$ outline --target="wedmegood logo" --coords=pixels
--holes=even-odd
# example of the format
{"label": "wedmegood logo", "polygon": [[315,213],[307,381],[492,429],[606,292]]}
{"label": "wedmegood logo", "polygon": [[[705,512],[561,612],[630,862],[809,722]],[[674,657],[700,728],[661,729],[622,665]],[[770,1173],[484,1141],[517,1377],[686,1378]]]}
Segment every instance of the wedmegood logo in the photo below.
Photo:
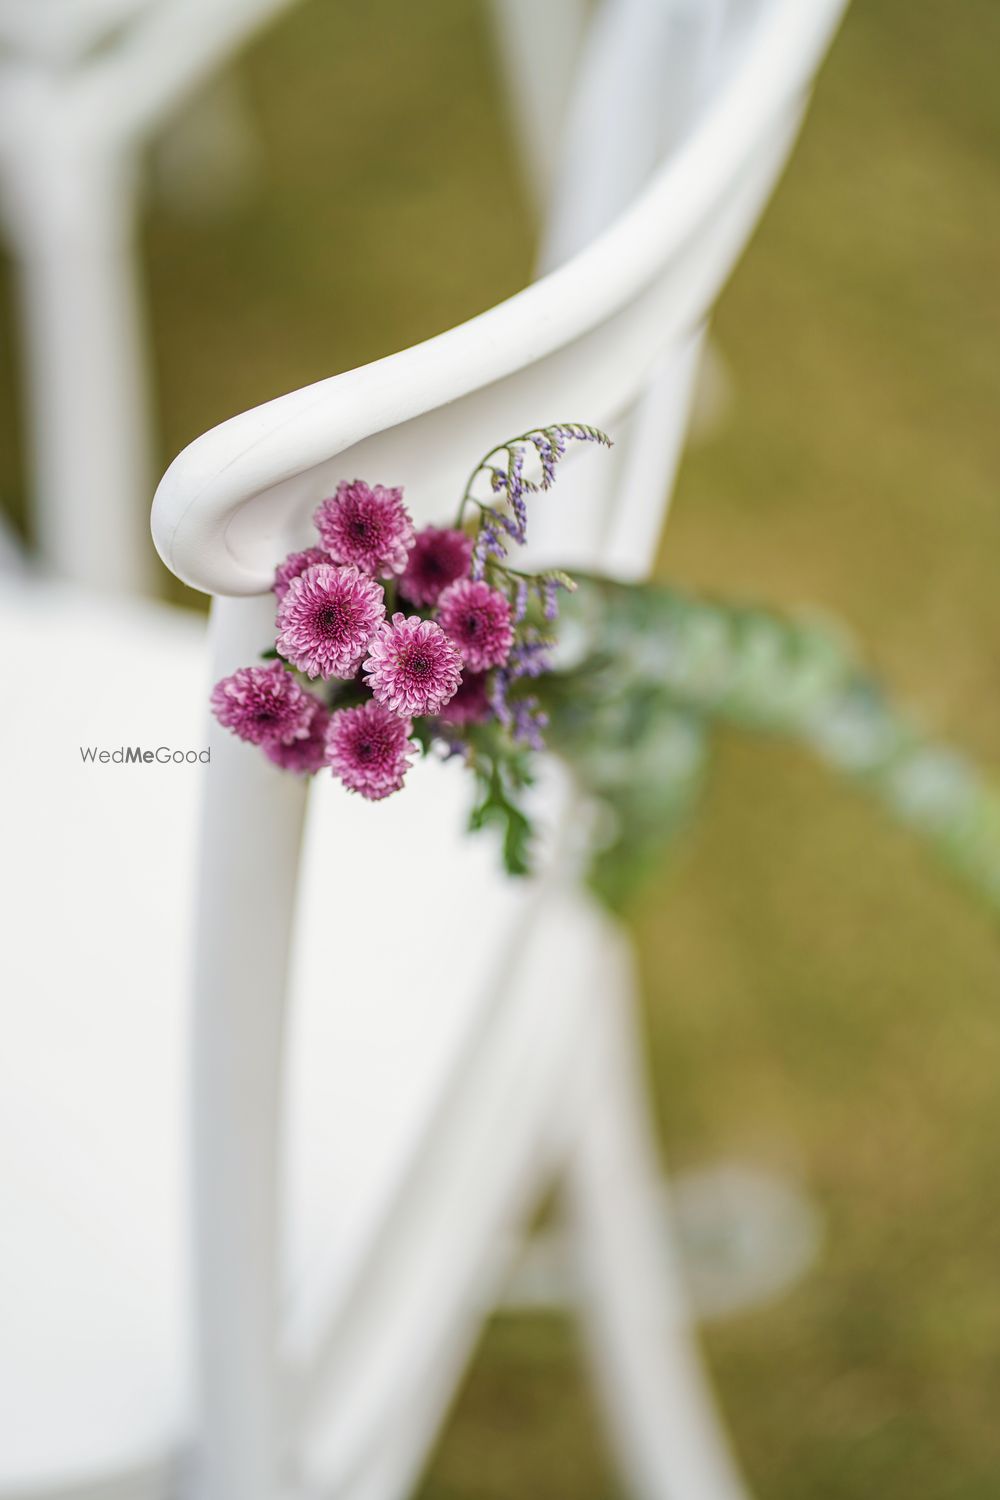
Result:
{"label": "wedmegood logo", "polygon": [[80,746],[80,754],[84,763],[123,765],[142,764],[209,764],[211,757],[210,747],[199,750],[182,750],[161,746],[154,749],[143,749],[137,746],[118,747],[112,750]]}

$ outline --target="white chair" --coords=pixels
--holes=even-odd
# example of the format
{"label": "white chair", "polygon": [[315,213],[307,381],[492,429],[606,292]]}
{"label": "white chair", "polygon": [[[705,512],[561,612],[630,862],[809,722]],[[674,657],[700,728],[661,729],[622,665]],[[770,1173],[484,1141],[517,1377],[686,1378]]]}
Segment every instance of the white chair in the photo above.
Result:
{"label": "white chair", "polygon": [[135,247],[135,202],[142,149],[167,116],[291,0],[0,0],[0,203],[4,232],[16,265],[24,345],[32,484],[40,558],[57,575],[104,590],[148,592],[152,576],[141,497],[151,485],[144,321]]}
{"label": "white chair", "polygon": [[[24,776],[48,774],[50,791],[40,808],[19,808],[16,776],[2,787],[16,855],[6,861],[4,909],[18,913],[3,958],[14,1002],[6,1019],[3,1162],[15,1272],[0,1279],[0,1410],[13,1415],[0,1447],[0,1494],[154,1500],[190,1478],[204,1500],[272,1500],[284,1494],[399,1498],[411,1489],[508,1259],[512,1238],[553,1176],[565,1180],[585,1280],[594,1362],[623,1467],[637,1496],[731,1500],[739,1494],[687,1336],[684,1304],[653,1228],[652,1167],[629,1016],[628,958],[620,937],[576,891],[569,791],[556,777],[547,794],[553,846],[539,881],[522,886],[497,877],[494,850],[460,834],[466,791],[458,767],[418,766],[404,795],[376,808],[354,803],[326,779],[315,787],[299,881],[305,791],[244,747],[214,734],[202,840],[193,1047],[196,1384],[188,1394],[179,1129],[187,1039],[176,1006],[187,936],[180,918],[191,768],[165,768],[151,799],[146,768],[84,766],[75,746],[19,740]],[[580,417],[626,433],[613,455],[567,466],[559,487],[534,508],[534,554],[638,573],[647,565],[663,493],[680,441],[693,341],[778,172],[841,3],[764,0],[732,9],[711,53],[718,65],[648,190],[584,251],[520,296],[430,343],[270,403],[207,434],[177,459],[159,489],[153,526],[162,557],[180,576],[213,593],[214,675],[254,658],[273,623],[266,588],[275,559],[304,537],[313,503],[345,474],[403,482],[419,522],[436,518],[480,450],[531,423]],[[129,618],[91,602],[67,633],[60,595],[24,590],[8,607],[35,660],[78,659],[59,691],[78,706],[83,743],[199,744],[195,718],[204,699],[196,639],[184,663],[163,648],[142,609]],[[109,895],[88,885],[85,849],[114,841],[126,872]],[[49,681],[16,684],[25,721],[43,721]],[[414,892],[391,877],[416,849],[436,872]],[[599,229],[580,173],[581,200],[563,205],[567,243],[573,220]],[[610,40],[645,37],[623,0]],[[374,892],[393,912],[384,934],[369,935]],[[148,869],[143,847],[170,851],[165,867]],[[182,1465],[192,1421],[198,1436],[193,1468]]]}

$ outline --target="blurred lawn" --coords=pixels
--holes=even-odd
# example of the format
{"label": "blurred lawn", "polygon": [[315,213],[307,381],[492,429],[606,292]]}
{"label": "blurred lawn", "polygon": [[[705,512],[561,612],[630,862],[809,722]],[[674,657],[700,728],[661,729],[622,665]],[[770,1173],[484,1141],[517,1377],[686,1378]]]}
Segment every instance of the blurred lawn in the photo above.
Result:
{"label": "blurred lawn", "polygon": [[[737,1445],[760,1500],[994,1500],[1000,1493],[1000,1210],[1000,955],[995,928],[885,820],[792,751],[739,740],[723,744],[705,816],[633,917],[646,980],[649,1032],[663,1137],[675,1167],[730,1156],[794,1171],[825,1210],[829,1233],[823,1264],[781,1304],[710,1329],[707,1350]],[[878,663],[934,725],[1000,767],[1000,450],[997,293],[1000,9],[990,0],[858,0],[826,68],[801,146],[765,224],[722,302],[715,329],[732,374],[735,402],[721,431],[686,460],[663,553],[662,575],[746,596],[823,605],[852,623]],[[259,121],[259,180],[248,197],[207,217],[152,198],[146,241],[165,459],[205,427],[247,405],[427,336],[516,290],[530,271],[532,224],[505,135],[481,10],[462,0],[310,0],[251,51],[237,75]],[[504,1318],[492,1326],[426,1481],[425,1500],[600,1500],[618,1494],[588,1406],[572,1327],[556,1319]],[[15,516],[24,510],[11,397],[0,406],[0,486]]]}

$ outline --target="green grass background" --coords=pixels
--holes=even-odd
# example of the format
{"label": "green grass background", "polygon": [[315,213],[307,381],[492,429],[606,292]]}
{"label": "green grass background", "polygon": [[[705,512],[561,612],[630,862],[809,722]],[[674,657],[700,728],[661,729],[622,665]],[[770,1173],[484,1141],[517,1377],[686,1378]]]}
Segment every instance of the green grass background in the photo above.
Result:
{"label": "green grass background", "polygon": [[[735,738],[723,741],[704,815],[632,915],[645,981],[650,1059],[665,1149],[675,1167],[733,1157],[793,1172],[820,1204],[829,1227],[822,1263],[780,1303],[710,1328],[706,1352],[742,1459],[760,1500],[994,1500],[1000,1493],[1000,957],[995,926],[908,839],[795,751]],[[659,571],[686,584],[837,612],[866,643],[876,663],[937,729],[1000,766],[999,104],[1000,8],[991,0],[857,0],[825,68],[802,143],[764,224],[722,300],[714,328],[732,377],[734,401],[722,427],[685,460]],[[257,123],[257,178],[241,200],[195,214],[153,191],[143,222],[163,460],[215,421],[271,396],[428,336],[515,291],[529,275],[534,227],[505,130],[483,11],[469,0],[308,0],[247,53],[236,73]],[[501,1317],[490,1327],[426,1478],[424,1500],[601,1500],[620,1494],[591,1408],[572,1325],[555,1318]],[[19,524],[29,524],[16,424],[10,297],[3,298],[0,358],[0,493]]]}

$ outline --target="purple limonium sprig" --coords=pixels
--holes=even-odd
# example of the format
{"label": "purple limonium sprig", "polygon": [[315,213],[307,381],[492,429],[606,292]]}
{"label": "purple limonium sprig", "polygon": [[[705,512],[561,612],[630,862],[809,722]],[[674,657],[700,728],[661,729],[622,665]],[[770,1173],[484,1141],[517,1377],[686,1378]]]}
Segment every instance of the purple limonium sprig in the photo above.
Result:
{"label": "purple limonium sprig", "polygon": [[512,736],[517,743],[535,751],[542,751],[545,747],[544,732],[549,723],[549,716],[541,707],[537,695],[530,695],[515,701],[513,705],[513,717]]}
{"label": "purple limonium sprig", "polygon": [[526,574],[503,563],[487,566],[496,588],[503,592],[509,603],[512,620],[516,628],[527,617],[532,596],[537,599],[542,617],[548,624],[558,619],[560,591],[573,592],[576,587],[574,580],[562,570],[548,570],[536,575]]}
{"label": "purple limonium sprig", "polygon": [[507,669],[513,682],[522,678],[537,678],[552,670],[552,660],[551,655],[556,643],[552,638],[532,633],[525,636],[512,651],[508,660]]}
{"label": "purple limonium sprig", "polygon": [[507,556],[507,550],[502,519],[485,509],[481,514],[473,552],[470,576],[477,581],[484,578],[488,561],[492,559],[502,564]]}
{"label": "purple limonium sprig", "polygon": [[[558,423],[529,431],[498,446],[485,456],[469,478],[460,504],[456,524],[460,528],[469,507],[478,512],[469,579],[446,590],[440,598],[439,619],[464,649],[466,664],[476,669],[494,667],[487,689],[487,699],[497,720],[517,744],[539,749],[547,719],[536,696],[511,691],[522,678],[538,678],[551,669],[551,642],[526,623],[533,593],[544,621],[551,625],[558,617],[559,592],[575,588],[572,578],[558,569],[532,575],[512,567],[508,560],[510,545],[525,546],[528,529],[528,497],[550,489],[557,476],[557,468],[572,442],[596,442],[610,447],[610,439],[599,429],[580,423]],[[507,600],[511,639],[507,653],[491,661],[478,657],[450,615],[451,599],[468,598],[474,589],[490,589]],[[489,498],[481,498],[483,485],[488,486]]]}
{"label": "purple limonium sprig", "polygon": [[537,679],[551,670],[551,653],[555,643],[551,638],[543,637],[531,631],[514,646],[504,666],[493,674],[489,692],[489,703],[497,718],[515,742],[536,750],[542,748],[542,732],[549,722],[536,695],[510,695],[517,683],[525,679]]}
{"label": "purple limonium sprig", "polygon": [[489,705],[499,722],[509,733],[515,744],[537,751],[544,749],[543,733],[549,722],[548,716],[541,707],[537,695],[531,694],[515,697],[510,697],[510,688],[517,679],[511,670],[505,669],[494,673],[488,693]]}
{"label": "purple limonium sprig", "polygon": [[[470,504],[479,508],[480,517],[473,557],[472,578],[484,578],[489,561],[502,564],[507,554],[507,541],[523,546],[527,539],[527,496],[549,489],[555,481],[557,465],[567,452],[570,442],[596,442],[610,447],[610,438],[597,428],[577,423],[557,423],[548,427],[532,429],[490,451],[473,472],[466,486],[459,509],[458,526]],[[483,475],[487,477],[493,503],[479,499],[474,491]],[[533,473],[527,471],[531,460]]]}
{"label": "purple limonium sprig", "polygon": [[540,591],[542,602],[543,616],[547,622],[554,622],[558,615],[558,594],[560,587],[567,586],[547,577],[540,585]]}
{"label": "purple limonium sprig", "polygon": [[555,471],[558,460],[565,451],[566,441],[560,430],[553,435],[542,432],[533,434],[531,440],[538,454],[543,473],[543,485],[548,489],[555,481]]}

